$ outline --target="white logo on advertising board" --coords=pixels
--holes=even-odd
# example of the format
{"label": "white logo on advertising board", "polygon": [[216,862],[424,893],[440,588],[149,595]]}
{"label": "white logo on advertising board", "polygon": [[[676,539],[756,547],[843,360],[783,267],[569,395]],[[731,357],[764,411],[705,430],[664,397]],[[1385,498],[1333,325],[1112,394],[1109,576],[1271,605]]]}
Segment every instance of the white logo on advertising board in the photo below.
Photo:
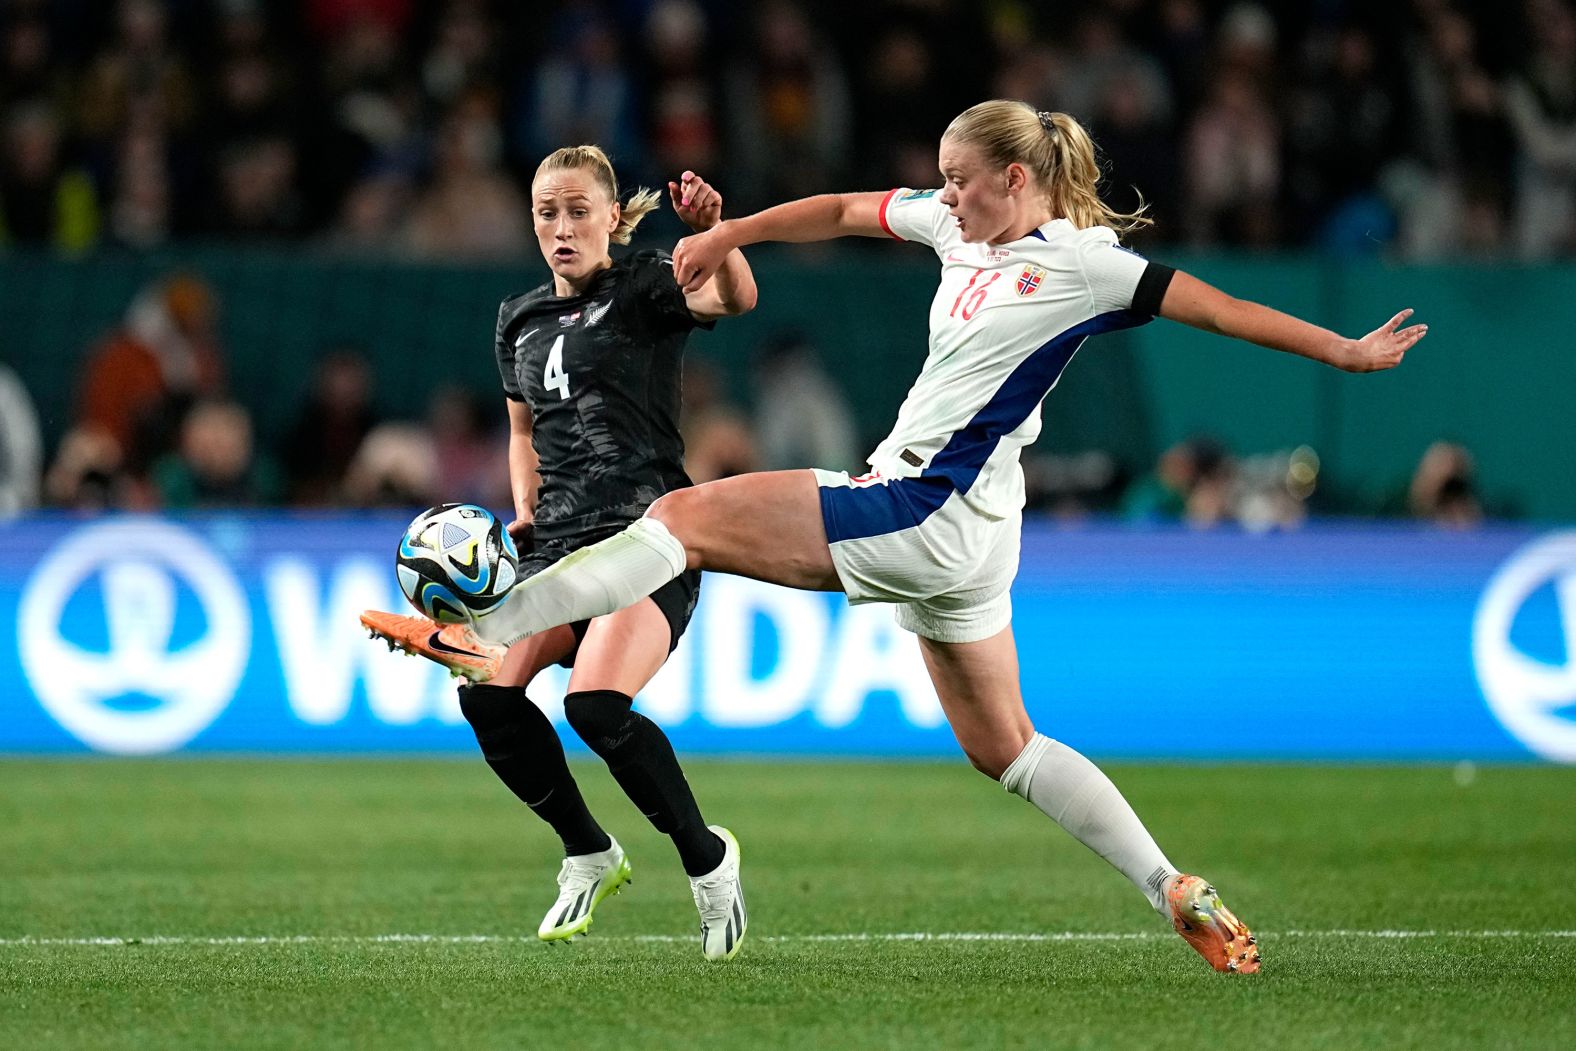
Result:
{"label": "white logo on advertising board", "polygon": [[[18,612],[20,661],[36,697],[61,726],[95,750],[120,754],[152,754],[178,749],[213,722],[231,699],[243,673],[250,644],[250,619],[245,597],[233,575],[197,534],[166,522],[144,519],[113,521],[77,529],[43,558],[25,585]],[[62,632],[68,604],[97,575],[108,648],[102,651],[83,648]],[[202,608],[204,631],[199,638],[172,648],[181,583],[191,591]],[[156,701],[151,707],[118,707],[112,703],[133,694]]]}
{"label": "white logo on advertising board", "polygon": [[[1494,575],[1481,598],[1473,623],[1473,656],[1480,685],[1493,713],[1518,740],[1543,758],[1576,764],[1576,721],[1560,716],[1559,709],[1576,703],[1576,532],[1563,532],[1542,538],[1517,551]],[[1530,657],[1511,641],[1513,623],[1527,602],[1545,586],[1552,586],[1564,644],[1564,664],[1553,664]]]}

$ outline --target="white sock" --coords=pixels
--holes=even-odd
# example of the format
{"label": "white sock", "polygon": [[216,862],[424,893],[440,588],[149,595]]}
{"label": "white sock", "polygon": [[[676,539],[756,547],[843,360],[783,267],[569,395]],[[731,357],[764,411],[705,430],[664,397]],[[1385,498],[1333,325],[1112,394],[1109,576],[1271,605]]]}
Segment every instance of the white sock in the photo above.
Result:
{"label": "white sock", "polygon": [[683,573],[688,559],[684,547],[658,520],[642,518],[615,536],[572,553],[550,567],[516,584],[501,607],[475,620],[475,631],[486,641],[507,645],[550,628],[605,615],[633,604]]}
{"label": "white sock", "polygon": [[1000,778],[1005,789],[1027,800],[1119,870],[1148,897],[1153,907],[1164,916],[1170,915],[1164,899],[1164,882],[1176,872],[1118,789],[1093,763],[1076,751],[1037,732]]}

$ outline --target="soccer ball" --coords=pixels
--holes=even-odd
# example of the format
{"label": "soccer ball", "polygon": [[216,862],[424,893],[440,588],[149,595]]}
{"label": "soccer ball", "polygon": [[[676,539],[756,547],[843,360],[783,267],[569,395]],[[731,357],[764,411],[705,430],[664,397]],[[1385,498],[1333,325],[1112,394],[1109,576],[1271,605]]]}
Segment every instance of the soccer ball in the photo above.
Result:
{"label": "soccer ball", "polygon": [[448,503],[426,510],[414,519],[400,540],[395,571],[404,595],[424,616],[442,623],[459,623],[492,610],[502,602],[517,579],[517,548],[499,519],[484,508],[470,504]]}

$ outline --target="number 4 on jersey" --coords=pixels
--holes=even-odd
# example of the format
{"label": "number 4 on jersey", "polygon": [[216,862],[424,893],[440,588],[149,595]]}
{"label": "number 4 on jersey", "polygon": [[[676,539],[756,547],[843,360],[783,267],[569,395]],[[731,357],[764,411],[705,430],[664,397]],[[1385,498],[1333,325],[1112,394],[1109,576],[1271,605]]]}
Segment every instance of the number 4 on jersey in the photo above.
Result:
{"label": "number 4 on jersey", "polygon": [[566,337],[560,334],[553,343],[547,358],[543,379],[544,388],[548,391],[558,390],[561,401],[570,397],[569,378],[562,365],[562,350]]}

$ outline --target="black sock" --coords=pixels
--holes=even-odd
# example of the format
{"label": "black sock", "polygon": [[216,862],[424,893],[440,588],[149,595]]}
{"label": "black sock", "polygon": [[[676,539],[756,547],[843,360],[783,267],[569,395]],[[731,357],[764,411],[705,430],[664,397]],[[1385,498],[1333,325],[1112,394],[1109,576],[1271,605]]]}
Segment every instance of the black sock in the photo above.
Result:
{"label": "black sock", "polygon": [[566,764],[562,744],[549,719],[527,697],[524,688],[477,684],[458,687],[461,711],[474,730],[486,762],[503,783],[560,836],[567,856],[607,850],[612,841],[591,815]]}
{"label": "black sock", "polygon": [[721,863],[725,849],[721,840],[707,828],[668,738],[654,722],[631,710],[632,698],[613,690],[574,692],[565,697],[565,717],[584,741],[607,763],[612,774],[627,795],[658,831],[671,836],[687,875],[698,876],[711,871]]}

